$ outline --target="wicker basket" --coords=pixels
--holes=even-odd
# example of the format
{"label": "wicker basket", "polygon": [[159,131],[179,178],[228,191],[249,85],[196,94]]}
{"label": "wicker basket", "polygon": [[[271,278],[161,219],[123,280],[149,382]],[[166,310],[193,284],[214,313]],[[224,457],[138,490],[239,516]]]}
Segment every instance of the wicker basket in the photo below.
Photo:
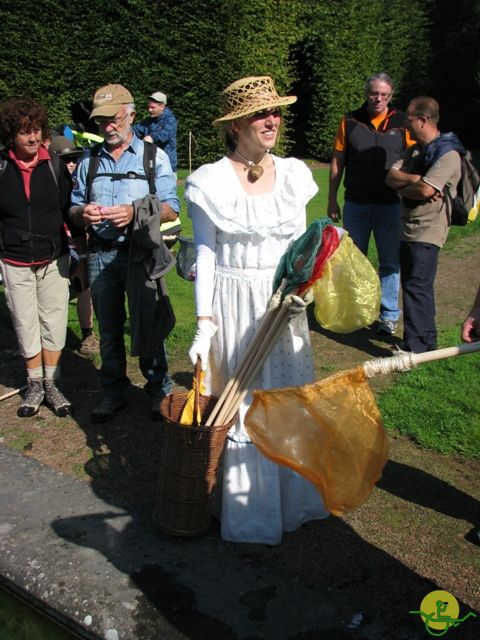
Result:
{"label": "wicker basket", "polygon": [[[237,417],[227,424],[219,426],[184,426],[179,423],[188,393],[173,393],[162,401],[160,409],[164,419],[165,437],[161,455],[157,500],[154,512],[154,524],[166,533],[187,537],[199,535],[209,529],[211,522],[211,506],[226,436]],[[197,400],[202,416],[202,422],[206,421],[216,403],[217,399],[211,396],[199,396]]]}

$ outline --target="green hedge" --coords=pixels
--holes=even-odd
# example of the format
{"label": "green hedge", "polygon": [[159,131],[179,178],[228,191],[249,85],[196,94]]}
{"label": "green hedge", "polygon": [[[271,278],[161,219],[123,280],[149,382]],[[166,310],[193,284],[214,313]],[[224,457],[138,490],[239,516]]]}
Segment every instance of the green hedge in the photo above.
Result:
{"label": "green hedge", "polygon": [[[80,99],[91,99],[96,88],[111,81],[126,84],[136,99],[139,117],[145,116],[146,97],[151,90],[164,90],[179,121],[178,134],[180,165],[187,168],[189,131],[195,138],[193,166],[216,159],[223,151],[211,122],[220,112],[219,92],[228,84],[243,75],[273,75],[280,93],[295,92],[300,101],[290,109],[283,146],[285,151],[294,143],[294,152],[328,160],[333,136],[343,112],[362,103],[365,77],[381,70],[391,73],[398,85],[397,102],[402,107],[413,95],[436,90],[445,120],[462,126],[464,142],[471,148],[479,137],[478,119],[462,120],[460,108],[453,119],[447,108],[457,108],[460,101],[471,110],[478,109],[480,47],[474,46],[480,10],[473,1],[461,3],[458,15],[447,0],[436,2],[432,0],[262,0],[191,0],[187,3],[171,3],[164,0],[120,0],[113,4],[89,0],[75,3],[58,0],[21,0],[0,6],[0,22],[5,43],[0,60],[0,100],[16,95],[30,95],[47,106],[53,126],[70,120],[69,105]],[[448,89],[456,74],[461,78],[464,96],[457,81],[454,97]],[[448,29],[448,20],[453,21],[457,30]],[[469,21],[461,26],[460,18]]]}

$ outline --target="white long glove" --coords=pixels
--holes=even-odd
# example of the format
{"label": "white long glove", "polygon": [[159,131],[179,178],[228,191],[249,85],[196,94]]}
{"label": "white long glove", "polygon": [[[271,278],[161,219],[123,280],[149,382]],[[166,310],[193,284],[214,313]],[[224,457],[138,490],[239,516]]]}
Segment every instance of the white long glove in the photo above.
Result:
{"label": "white long glove", "polygon": [[218,328],[215,324],[209,320],[204,319],[202,320],[198,320],[195,334],[192,345],[189,351],[189,356],[194,366],[195,366],[198,357],[200,358],[203,371],[207,366],[209,352],[212,338],[215,334]]}
{"label": "white long glove", "polygon": [[306,311],[307,306],[313,301],[313,292],[311,287],[306,290],[302,297],[295,295],[291,296],[292,303],[289,308],[288,315],[290,321],[295,318],[300,314]]}

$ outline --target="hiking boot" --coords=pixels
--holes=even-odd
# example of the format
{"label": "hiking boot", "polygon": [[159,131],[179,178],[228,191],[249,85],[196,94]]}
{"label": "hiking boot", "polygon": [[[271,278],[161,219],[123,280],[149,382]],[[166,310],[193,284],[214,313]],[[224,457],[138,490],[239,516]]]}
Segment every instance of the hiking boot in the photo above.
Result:
{"label": "hiking boot", "polygon": [[95,355],[99,353],[99,342],[97,337],[93,332],[86,337],[82,339],[81,344],[79,348],[79,353],[84,356],[90,357]]}
{"label": "hiking boot", "polygon": [[57,387],[54,380],[45,378],[44,380],[45,402],[58,417],[66,417],[72,415],[73,411],[73,408],[71,404]]}
{"label": "hiking boot", "polygon": [[377,328],[377,334],[384,335],[393,335],[397,328],[397,322],[390,320],[381,320]]}
{"label": "hiking boot", "polygon": [[115,413],[124,408],[129,404],[126,398],[116,398],[109,396],[105,396],[101,401],[94,409],[91,415],[92,422],[97,423],[101,423],[111,421],[114,417]]}
{"label": "hiking boot", "polygon": [[31,379],[28,382],[28,388],[22,401],[17,411],[17,416],[22,417],[30,417],[37,414],[44,399],[44,395],[43,378]]}

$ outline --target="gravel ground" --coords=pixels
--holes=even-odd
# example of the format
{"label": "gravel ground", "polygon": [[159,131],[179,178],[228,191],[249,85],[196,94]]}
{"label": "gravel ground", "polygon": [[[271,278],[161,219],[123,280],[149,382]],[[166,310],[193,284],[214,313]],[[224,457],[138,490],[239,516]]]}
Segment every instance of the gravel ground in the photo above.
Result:
{"label": "gravel ground", "polygon": [[[448,638],[466,640],[480,637],[480,546],[474,543],[473,529],[480,526],[480,466],[478,460],[443,455],[422,449],[407,439],[390,434],[390,459],[381,480],[364,506],[342,519],[334,518],[306,525],[296,532],[285,536],[282,545],[272,549],[254,545],[244,545],[245,562],[252,566],[282,566],[292,578],[310,584],[312,589],[326,590],[344,602],[344,619],[331,631],[299,633],[298,639],[341,640],[345,638],[399,640],[427,638],[418,619],[407,612],[419,609],[422,598],[433,589],[445,589],[459,600],[461,616],[472,610],[479,617],[448,633]],[[160,425],[149,418],[149,405],[136,364],[130,365],[130,375],[134,385],[129,394],[129,407],[108,425],[91,425],[88,415],[100,396],[95,363],[77,355],[78,340],[70,334],[63,364],[65,393],[75,404],[75,418],[58,420],[45,406],[33,419],[17,419],[18,395],[0,402],[0,442],[65,473],[90,483],[96,492],[115,504],[132,503],[150,513],[155,500],[158,459],[162,436]],[[453,252],[442,252],[437,280],[438,324],[460,324],[472,301],[478,282],[479,239],[474,237],[462,241]],[[320,331],[312,322],[312,338],[318,378],[354,366],[371,357],[389,354],[396,339],[381,341],[369,329],[347,336],[336,336]],[[24,383],[22,366],[9,322],[0,320],[0,395]],[[190,367],[186,358],[172,364],[173,377],[178,386],[190,385]],[[259,594],[252,607],[260,606],[266,594]],[[373,383],[374,390],[388,383],[388,379]],[[218,535],[214,528],[210,535]]]}

